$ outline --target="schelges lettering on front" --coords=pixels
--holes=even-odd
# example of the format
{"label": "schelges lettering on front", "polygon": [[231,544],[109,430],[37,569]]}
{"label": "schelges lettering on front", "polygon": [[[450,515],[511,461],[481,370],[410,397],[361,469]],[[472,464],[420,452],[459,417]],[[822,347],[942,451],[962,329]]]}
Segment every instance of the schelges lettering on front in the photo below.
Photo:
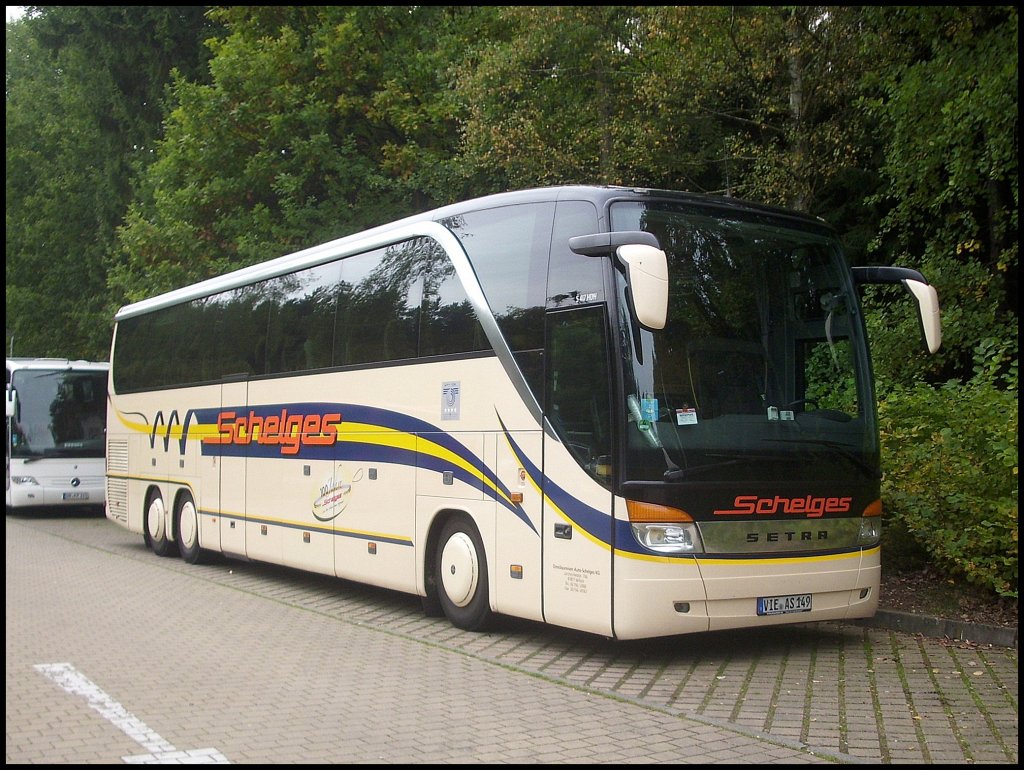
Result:
{"label": "schelges lettering on front", "polygon": [[759,497],[755,495],[742,495],[735,497],[732,509],[717,509],[713,512],[716,516],[737,515],[764,515],[783,514],[802,515],[808,518],[818,518],[827,513],[846,513],[850,511],[851,497],[817,497],[809,495],[801,497]]}

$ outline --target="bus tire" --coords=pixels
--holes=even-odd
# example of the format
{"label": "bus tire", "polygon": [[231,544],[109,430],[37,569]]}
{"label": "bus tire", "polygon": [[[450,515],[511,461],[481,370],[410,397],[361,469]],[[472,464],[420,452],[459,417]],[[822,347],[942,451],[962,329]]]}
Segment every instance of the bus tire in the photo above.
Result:
{"label": "bus tire", "polygon": [[203,562],[205,557],[205,551],[200,547],[199,536],[199,516],[191,493],[185,493],[180,496],[175,515],[175,530],[178,549],[183,560],[190,564],[199,564]]}
{"label": "bus tire", "polygon": [[425,616],[431,618],[444,616],[444,611],[436,591],[433,594],[429,593],[425,596],[420,597],[422,610]]}
{"label": "bus tire", "polygon": [[438,541],[435,563],[435,575],[438,598],[444,613],[453,625],[463,630],[474,631],[484,630],[491,619],[486,558],[481,538],[474,524],[466,515],[456,515],[445,523]]}
{"label": "bus tire", "polygon": [[173,555],[173,543],[168,536],[166,521],[166,512],[162,496],[158,491],[153,491],[148,500],[144,521],[144,533],[146,542],[156,555],[163,557]]}
{"label": "bus tire", "polygon": [[426,617],[443,617],[445,614],[440,600],[436,582],[436,566],[433,561],[425,568],[427,573],[426,594],[420,597],[422,609]]}

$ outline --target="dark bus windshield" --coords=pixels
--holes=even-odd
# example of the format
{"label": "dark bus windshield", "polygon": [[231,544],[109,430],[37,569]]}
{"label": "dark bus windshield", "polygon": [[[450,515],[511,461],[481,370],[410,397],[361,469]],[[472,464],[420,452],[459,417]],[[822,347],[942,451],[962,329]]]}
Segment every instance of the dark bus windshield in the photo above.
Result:
{"label": "dark bus windshield", "polygon": [[83,371],[23,369],[14,372],[12,385],[17,392],[17,410],[11,422],[10,441],[10,456],[20,458],[67,457],[103,457],[105,450],[106,391],[107,375],[106,371]]}
{"label": "dark bus windshield", "polygon": [[620,285],[620,318],[626,434],[623,481],[768,481],[800,475],[821,480],[877,478],[878,445],[869,368],[857,300],[839,246],[824,227],[723,209],[700,209],[670,201],[618,202],[611,207],[612,230],[653,232],[669,259],[669,318],[664,330],[648,331],[629,321],[624,285]]}

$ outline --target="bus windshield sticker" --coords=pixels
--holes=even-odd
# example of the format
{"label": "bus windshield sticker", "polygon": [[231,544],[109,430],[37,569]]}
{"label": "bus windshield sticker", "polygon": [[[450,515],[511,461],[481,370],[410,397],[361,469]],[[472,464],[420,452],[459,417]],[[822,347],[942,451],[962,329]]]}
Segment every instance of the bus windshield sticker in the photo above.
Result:
{"label": "bus windshield sticker", "polygon": [[685,407],[683,408],[676,409],[676,424],[681,426],[684,425],[696,425],[698,422],[696,409],[691,407]]}
{"label": "bus windshield sticker", "polygon": [[659,407],[657,398],[645,397],[641,399],[641,412],[643,419],[652,422],[656,422],[658,418]]}

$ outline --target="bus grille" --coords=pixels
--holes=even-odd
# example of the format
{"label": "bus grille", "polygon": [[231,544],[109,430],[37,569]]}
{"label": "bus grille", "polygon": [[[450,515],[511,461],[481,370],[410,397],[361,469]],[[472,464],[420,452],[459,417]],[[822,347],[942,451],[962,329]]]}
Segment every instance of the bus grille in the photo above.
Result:
{"label": "bus grille", "polygon": [[107,468],[108,472],[119,473],[128,473],[128,442],[125,440],[109,440],[107,448]]}

